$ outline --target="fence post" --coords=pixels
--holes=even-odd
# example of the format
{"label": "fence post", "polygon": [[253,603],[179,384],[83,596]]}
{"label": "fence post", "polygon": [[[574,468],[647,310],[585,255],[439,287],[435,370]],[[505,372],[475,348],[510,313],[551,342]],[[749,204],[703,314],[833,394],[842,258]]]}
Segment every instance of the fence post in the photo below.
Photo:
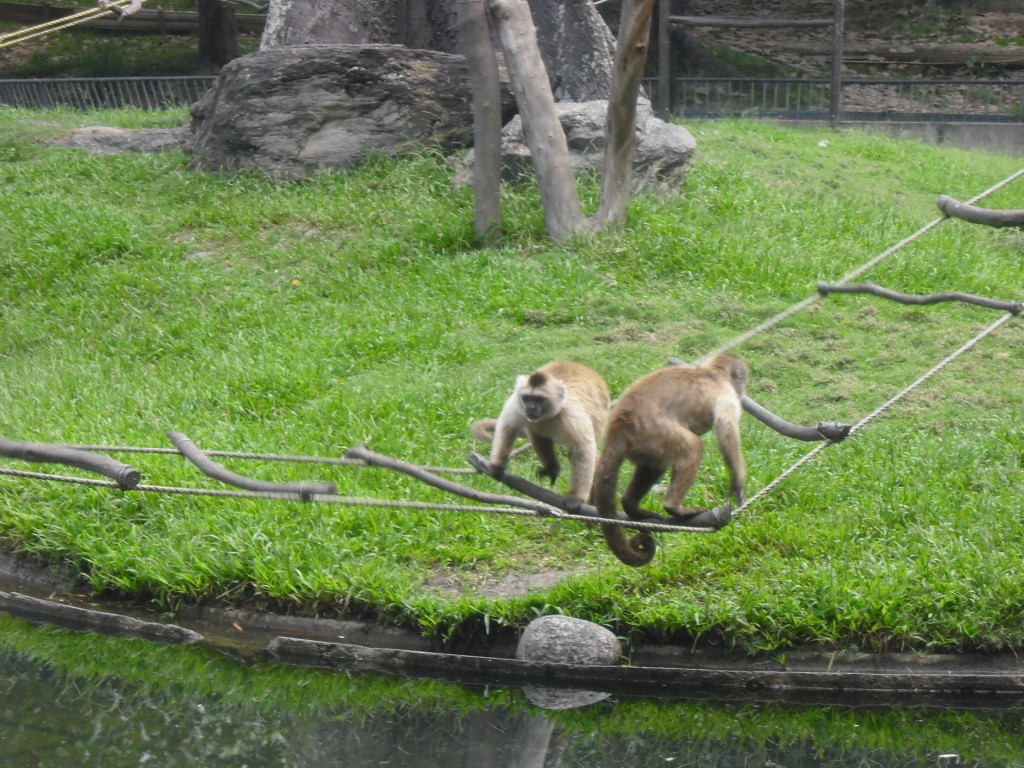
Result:
{"label": "fence post", "polygon": [[833,40],[829,116],[830,127],[837,128],[840,122],[842,106],[842,52],[844,29],[844,0],[834,0]]}

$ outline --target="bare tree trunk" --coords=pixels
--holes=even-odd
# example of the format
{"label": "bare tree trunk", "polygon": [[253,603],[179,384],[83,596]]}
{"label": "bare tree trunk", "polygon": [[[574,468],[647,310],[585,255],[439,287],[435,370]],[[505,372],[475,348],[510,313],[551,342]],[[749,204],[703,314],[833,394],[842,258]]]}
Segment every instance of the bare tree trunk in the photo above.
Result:
{"label": "bare tree trunk", "polygon": [[594,229],[599,229],[624,219],[631,191],[632,165],[636,142],[635,131],[637,99],[648,49],[652,14],[655,0],[624,0],[621,13],[620,26],[613,68],[613,77],[605,126],[605,157],[603,170],[601,202],[593,220]]}
{"label": "bare tree trunk", "polygon": [[588,229],[588,223],[582,212],[572,172],[566,140],[554,103],[554,97],[537,44],[537,37],[529,7],[525,0],[488,0],[503,51],[512,86],[537,175],[545,218],[549,232],[555,240],[565,240]]}
{"label": "bare tree trunk", "polygon": [[219,0],[199,0],[197,5],[199,24],[198,55],[201,61],[210,66],[218,69],[239,55],[237,24],[233,6],[223,3]]}
{"label": "bare tree trunk", "polygon": [[501,225],[500,191],[501,169],[501,109],[499,72],[484,0],[460,0],[457,5],[458,13],[459,35],[468,66],[473,98],[474,130],[474,151],[473,180],[475,233],[488,245],[492,244]]}

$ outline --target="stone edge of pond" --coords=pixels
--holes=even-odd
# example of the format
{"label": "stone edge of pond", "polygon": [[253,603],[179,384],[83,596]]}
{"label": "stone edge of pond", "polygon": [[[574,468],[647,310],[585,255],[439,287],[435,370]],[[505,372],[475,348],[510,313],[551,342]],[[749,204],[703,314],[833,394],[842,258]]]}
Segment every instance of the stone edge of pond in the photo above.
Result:
{"label": "stone edge of pond", "polygon": [[178,624],[127,615],[125,606],[75,598],[71,583],[0,553],[0,590],[0,609],[15,617],[74,630],[174,644],[204,644],[267,656],[279,663],[339,670],[442,679],[454,682],[567,687],[638,695],[803,700],[821,703],[851,700],[867,704],[926,700],[959,706],[1018,705],[1024,692],[1024,663],[1011,653],[988,654],[910,653],[871,654],[800,649],[755,656],[711,648],[698,649],[667,645],[644,645],[634,649],[629,666],[579,665],[515,659],[513,647],[491,648],[487,656],[436,651],[428,639],[400,628],[363,622],[298,617],[214,607],[186,608],[178,614]]}

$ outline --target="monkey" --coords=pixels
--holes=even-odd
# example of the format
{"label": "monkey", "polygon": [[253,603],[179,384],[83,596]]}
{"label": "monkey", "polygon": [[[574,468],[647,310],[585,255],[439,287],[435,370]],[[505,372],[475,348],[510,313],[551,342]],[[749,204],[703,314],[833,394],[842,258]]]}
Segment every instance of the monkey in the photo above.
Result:
{"label": "monkey", "polygon": [[555,360],[528,374],[520,375],[497,420],[481,418],[471,425],[472,434],[480,440],[492,439],[490,462],[499,473],[503,473],[511,454],[514,441],[521,436],[527,436],[541,466],[538,475],[554,484],[562,468],[554,449],[555,443],[566,448],[570,464],[570,478],[565,502],[570,512],[577,512],[590,497],[598,451],[598,442],[603,432],[610,406],[609,390],[603,378],[589,367],[569,361]]}
{"label": "monkey", "polygon": [[[741,400],[749,380],[749,370],[745,363],[731,354],[719,354],[699,366],[673,366],[650,373],[630,385],[618,399],[609,416],[604,446],[597,465],[594,484],[594,502],[600,516],[609,519],[617,518],[617,486],[620,467],[627,460],[636,466],[621,500],[622,508],[631,519],[641,519],[650,515],[640,507],[641,500],[667,470],[671,470],[671,478],[663,500],[664,509],[673,517],[685,519],[701,511],[700,507],[682,507],[680,503],[694,482],[703,453],[702,435],[712,429],[731,478],[730,493],[741,506],[745,499],[746,470],[741,450],[739,424],[742,409]],[[653,559],[657,545],[650,533],[640,532],[628,540],[620,525],[601,525],[609,549],[623,562],[635,566],[645,565]]]}

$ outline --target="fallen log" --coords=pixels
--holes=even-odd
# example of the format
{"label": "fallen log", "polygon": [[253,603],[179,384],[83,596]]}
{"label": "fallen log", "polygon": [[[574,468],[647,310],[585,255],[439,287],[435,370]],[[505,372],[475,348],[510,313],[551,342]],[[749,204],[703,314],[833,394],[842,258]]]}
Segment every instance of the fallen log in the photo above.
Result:
{"label": "fallen log", "polygon": [[10,592],[0,592],[0,607],[12,616],[36,623],[41,623],[78,631],[86,631],[109,636],[140,639],[176,645],[190,645],[203,641],[203,636],[195,631],[175,625],[144,621],[126,616],[78,607]]}
{"label": "fallen log", "polygon": [[981,224],[997,228],[1008,227],[1024,227],[1024,210],[999,210],[980,208],[957,200],[946,195],[939,195],[937,202],[938,208],[947,216],[961,219],[968,222]]}

